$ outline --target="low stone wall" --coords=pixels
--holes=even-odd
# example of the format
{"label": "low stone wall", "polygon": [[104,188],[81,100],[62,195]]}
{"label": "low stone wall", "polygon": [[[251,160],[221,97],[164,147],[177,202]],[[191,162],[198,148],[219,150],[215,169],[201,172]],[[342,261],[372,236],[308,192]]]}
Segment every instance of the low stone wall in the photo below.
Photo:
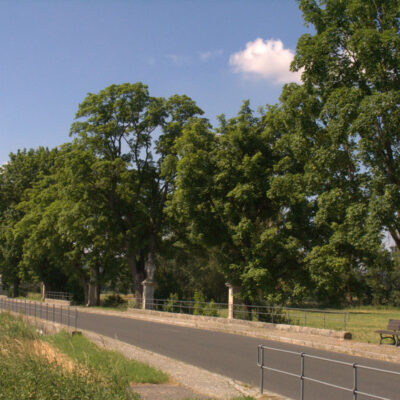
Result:
{"label": "low stone wall", "polygon": [[198,326],[202,325],[205,326],[211,323],[214,325],[227,325],[233,327],[238,330],[250,330],[255,328],[260,329],[275,329],[283,331],[302,333],[330,337],[340,339],[351,339],[351,333],[346,331],[340,331],[307,327],[301,326],[281,324],[277,324],[262,322],[241,320],[237,319],[230,319],[217,317],[199,316],[195,315],[174,313],[137,309],[129,309],[128,313],[140,315],[147,315],[161,319],[180,320],[189,322],[190,321],[194,323]]}
{"label": "low stone wall", "polygon": [[44,302],[48,304],[54,304],[60,306],[70,306],[71,304],[71,302],[67,300],[51,299],[46,298]]}

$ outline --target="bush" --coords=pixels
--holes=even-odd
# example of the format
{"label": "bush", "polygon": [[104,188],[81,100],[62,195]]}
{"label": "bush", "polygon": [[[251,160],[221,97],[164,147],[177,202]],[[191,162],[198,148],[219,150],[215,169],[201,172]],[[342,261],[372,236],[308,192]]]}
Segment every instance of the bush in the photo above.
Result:
{"label": "bush", "polygon": [[193,315],[203,315],[203,309],[205,300],[202,292],[196,290],[194,293],[194,298]]}
{"label": "bush", "polygon": [[217,317],[219,316],[217,305],[215,304],[214,300],[212,300],[207,304],[206,304],[203,310],[203,315]]}
{"label": "bush", "polygon": [[163,310],[167,312],[178,312],[179,308],[176,305],[179,299],[178,300],[178,295],[177,293],[173,293],[171,294],[170,294],[169,298],[163,307]]}
{"label": "bush", "polygon": [[118,294],[110,294],[112,295],[108,295],[101,303],[102,306],[105,307],[109,307],[122,308],[127,307],[127,301],[124,299]]}

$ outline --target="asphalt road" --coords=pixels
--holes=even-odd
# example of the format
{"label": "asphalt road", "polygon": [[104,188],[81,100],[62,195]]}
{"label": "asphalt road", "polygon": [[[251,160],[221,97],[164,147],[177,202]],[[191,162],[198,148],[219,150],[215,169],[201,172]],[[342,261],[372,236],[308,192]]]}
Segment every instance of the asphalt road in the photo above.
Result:
{"label": "asphalt road", "polygon": [[[78,328],[89,330],[149,350],[252,385],[259,386],[260,372],[256,365],[257,359],[257,345],[261,344],[281,349],[299,352],[351,363],[355,362],[370,367],[400,371],[400,364],[383,362],[318,350],[310,348],[220,332],[163,324],[147,321],[101,314],[79,313]],[[393,400],[400,399],[400,377],[369,370],[360,370],[358,377],[358,390]],[[320,360],[306,359],[305,364],[306,376],[336,385],[353,388],[353,367],[337,365]],[[300,385],[299,379],[278,373],[265,371],[264,384],[265,389],[295,399],[299,399]],[[353,399],[352,393],[311,382],[305,382],[305,400],[331,399],[335,400]],[[273,351],[265,351],[265,364],[274,368],[298,374],[300,370],[300,361],[299,356]],[[370,399],[374,397],[358,395],[357,400]],[[33,310],[27,310],[26,314],[32,314]],[[64,311],[63,322],[67,324]],[[71,325],[74,319],[73,313],[71,317]],[[49,320],[53,319],[50,311]]]}
{"label": "asphalt road", "polygon": [[[376,368],[400,371],[400,365],[371,360],[308,348],[230,334],[119,317],[80,313],[79,318],[79,327],[121,340],[134,345],[244,382],[253,385],[259,386],[259,370],[256,365],[257,357],[257,345],[262,344],[282,349],[295,351],[352,363],[356,362],[360,364]],[[358,387],[360,391],[392,399],[400,399],[400,377],[360,369],[358,379]],[[337,365],[318,360],[306,359],[305,364],[306,375],[319,380],[324,380],[336,385],[353,388],[353,367]],[[300,383],[298,378],[288,376],[278,373],[265,371],[264,385],[266,389],[295,399],[299,398]],[[336,399],[353,399],[352,393],[327,387],[317,383],[305,382],[305,400]],[[300,370],[300,360],[298,356],[272,351],[265,352],[265,359],[271,367],[299,374]],[[372,398],[359,395],[358,400],[370,399]]]}

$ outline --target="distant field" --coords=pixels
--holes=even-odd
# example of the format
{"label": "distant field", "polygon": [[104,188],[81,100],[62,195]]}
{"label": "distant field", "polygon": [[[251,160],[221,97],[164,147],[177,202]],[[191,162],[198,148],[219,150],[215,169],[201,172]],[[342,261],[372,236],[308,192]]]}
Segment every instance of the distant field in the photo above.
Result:
{"label": "distant field", "polygon": [[[351,332],[353,336],[353,340],[370,343],[379,343],[379,335],[373,331],[386,328],[389,319],[400,319],[400,310],[395,308],[364,307],[357,309],[352,308],[341,310],[330,309],[326,311],[346,313],[346,330]],[[327,329],[342,330],[344,327],[344,315],[325,313],[325,326]],[[323,327],[324,313],[320,312],[314,313],[307,313],[306,322],[306,326],[321,328]],[[299,312],[291,311],[292,318],[300,325],[304,325],[304,312]]]}

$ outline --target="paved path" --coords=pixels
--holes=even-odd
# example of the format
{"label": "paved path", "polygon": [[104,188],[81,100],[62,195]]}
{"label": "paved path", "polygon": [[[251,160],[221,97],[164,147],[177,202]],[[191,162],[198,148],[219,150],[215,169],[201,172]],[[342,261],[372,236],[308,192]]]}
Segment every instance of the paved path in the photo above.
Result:
{"label": "paved path", "polygon": [[[259,384],[259,371],[256,366],[257,345],[261,342],[266,345],[288,350],[296,351],[348,362],[355,362],[372,367],[400,371],[400,365],[391,363],[381,362],[291,345],[231,334],[165,324],[101,314],[85,313],[79,316],[79,326],[84,329],[99,333],[134,345],[247,383],[255,386]],[[369,392],[390,399],[400,399],[400,378],[365,370],[359,373],[358,386],[360,391]],[[331,383],[352,388],[353,372],[351,367],[341,366],[334,366],[323,361],[315,360],[307,360],[305,368],[308,376],[318,379],[327,380]],[[297,400],[299,394],[299,383],[298,379],[275,373],[266,372],[264,385],[266,389]],[[307,382],[305,386],[306,400],[319,399],[352,399],[352,394],[340,390],[327,388],[315,383]],[[278,352],[270,352],[265,355],[272,367],[295,373],[299,372],[300,361],[298,357]],[[368,399],[368,397],[358,396],[358,400]]]}

